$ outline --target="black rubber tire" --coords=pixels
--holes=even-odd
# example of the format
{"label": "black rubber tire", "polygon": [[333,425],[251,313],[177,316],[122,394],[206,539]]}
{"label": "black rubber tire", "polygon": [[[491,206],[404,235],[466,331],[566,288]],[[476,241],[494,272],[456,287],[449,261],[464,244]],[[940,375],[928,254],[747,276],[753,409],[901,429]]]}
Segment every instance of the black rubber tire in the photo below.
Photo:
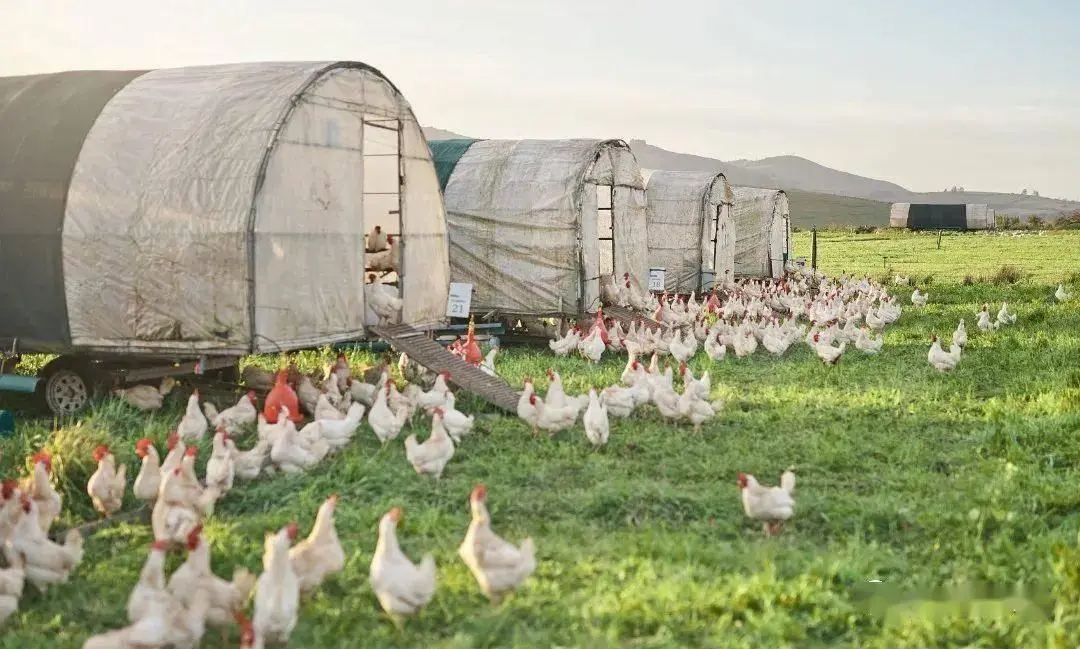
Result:
{"label": "black rubber tire", "polygon": [[101,397],[105,390],[105,376],[93,367],[92,363],[85,359],[62,356],[53,360],[40,370],[38,376],[43,379],[39,387],[45,405],[55,416],[69,416],[77,414],[85,410],[93,400]]}

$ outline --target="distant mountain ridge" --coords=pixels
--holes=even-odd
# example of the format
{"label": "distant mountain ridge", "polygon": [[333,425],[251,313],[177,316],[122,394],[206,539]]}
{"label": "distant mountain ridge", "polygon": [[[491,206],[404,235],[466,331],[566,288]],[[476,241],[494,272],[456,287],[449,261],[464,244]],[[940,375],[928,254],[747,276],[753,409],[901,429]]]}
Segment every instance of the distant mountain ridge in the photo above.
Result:
{"label": "distant mountain ridge", "polygon": [[[1080,210],[1080,202],[1016,194],[972,191],[920,193],[909,190],[897,184],[833,169],[804,158],[792,155],[775,156],[757,160],[738,160],[726,161],[700,156],[669,151],[640,140],[627,140],[642,168],[723,172],[731,184],[737,185],[784,189],[801,198],[792,197],[792,213],[799,220],[799,203],[818,216],[801,225],[854,225],[861,224],[886,225],[888,220],[888,203],[899,202],[928,203],[986,203],[1000,214],[1022,217],[1036,216],[1049,219]],[[433,127],[423,127],[428,140],[456,139],[469,137]],[[840,205],[844,207],[836,222],[828,221],[828,210]],[[832,200],[829,196],[863,200],[857,201]],[[853,218],[860,223],[850,223]]]}

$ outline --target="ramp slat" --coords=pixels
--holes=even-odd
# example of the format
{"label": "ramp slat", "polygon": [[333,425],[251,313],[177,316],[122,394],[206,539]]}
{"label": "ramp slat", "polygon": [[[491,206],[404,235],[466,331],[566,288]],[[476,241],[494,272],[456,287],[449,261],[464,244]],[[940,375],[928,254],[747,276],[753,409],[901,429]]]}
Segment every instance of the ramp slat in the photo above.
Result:
{"label": "ramp slat", "polygon": [[444,347],[419,331],[408,325],[393,325],[385,327],[376,327],[372,329],[378,336],[388,342],[399,351],[408,355],[409,359],[434,372],[446,371],[450,373],[452,383],[482,398],[493,405],[511,413],[516,413],[517,403],[519,396],[506,382],[497,377],[492,377],[450,352]]}

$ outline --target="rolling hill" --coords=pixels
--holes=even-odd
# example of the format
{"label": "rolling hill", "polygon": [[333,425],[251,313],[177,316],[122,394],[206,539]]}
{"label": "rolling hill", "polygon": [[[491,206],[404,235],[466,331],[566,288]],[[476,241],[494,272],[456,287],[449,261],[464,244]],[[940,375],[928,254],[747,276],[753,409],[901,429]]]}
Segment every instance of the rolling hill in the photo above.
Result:
{"label": "rolling hill", "polygon": [[[897,184],[833,169],[798,156],[786,155],[754,160],[723,161],[706,157],[669,151],[641,140],[627,140],[642,168],[723,172],[733,185],[784,189],[789,195],[792,209],[793,227],[830,226],[887,225],[890,202],[932,203],[986,203],[1000,214],[1026,218],[1034,215],[1052,220],[1062,215],[1080,211],[1080,202],[1025,195],[976,191],[921,193],[911,191]],[[451,139],[468,137],[449,131],[425,126],[424,131],[429,140]]]}

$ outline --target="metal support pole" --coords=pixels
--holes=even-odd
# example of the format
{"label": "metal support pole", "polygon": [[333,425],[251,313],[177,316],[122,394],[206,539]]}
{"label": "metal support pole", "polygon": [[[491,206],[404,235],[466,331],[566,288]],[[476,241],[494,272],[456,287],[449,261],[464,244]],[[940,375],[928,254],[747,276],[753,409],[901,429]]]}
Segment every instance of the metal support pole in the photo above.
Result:
{"label": "metal support pole", "polygon": [[818,233],[815,226],[812,230],[812,251],[811,266],[813,270],[817,271],[818,245]]}

